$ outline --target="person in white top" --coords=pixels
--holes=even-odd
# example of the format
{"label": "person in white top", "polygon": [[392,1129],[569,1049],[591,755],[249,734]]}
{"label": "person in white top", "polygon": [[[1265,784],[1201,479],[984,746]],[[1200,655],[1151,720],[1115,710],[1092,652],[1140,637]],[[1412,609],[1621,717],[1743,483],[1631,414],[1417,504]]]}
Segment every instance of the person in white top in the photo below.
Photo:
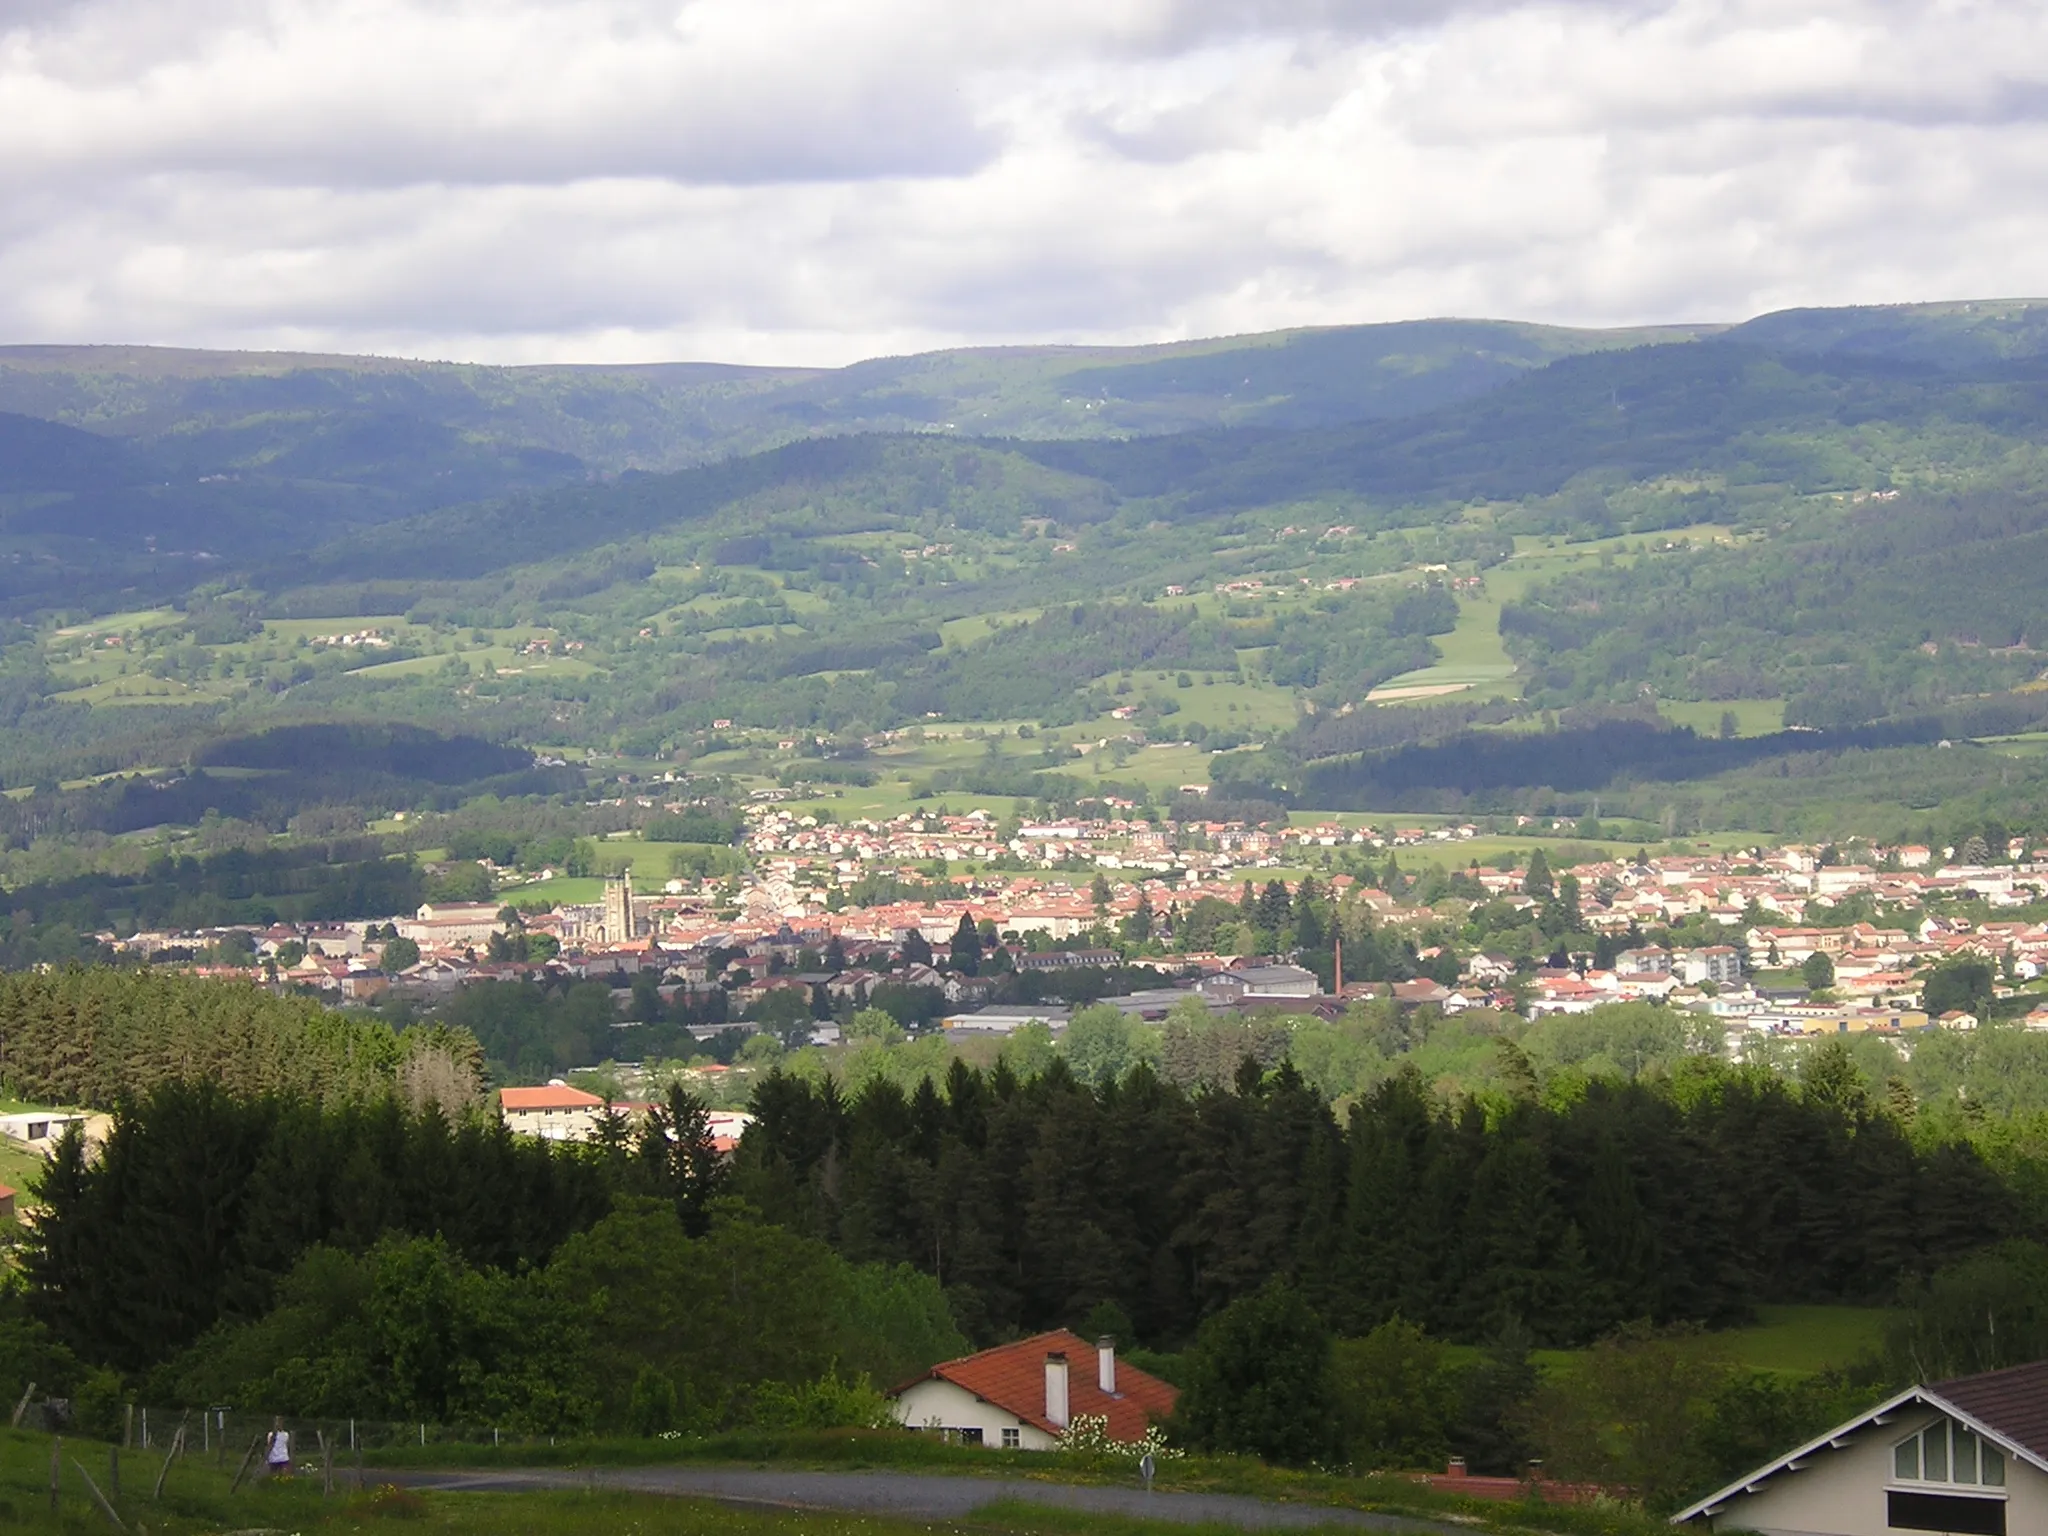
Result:
{"label": "person in white top", "polygon": [[282,1416],[273,1419],[273,1426],[267,1440],[266,1459],[268,1472],[271,1477],[289,1476],[291,1471],[291,1434],[284,1428]]}

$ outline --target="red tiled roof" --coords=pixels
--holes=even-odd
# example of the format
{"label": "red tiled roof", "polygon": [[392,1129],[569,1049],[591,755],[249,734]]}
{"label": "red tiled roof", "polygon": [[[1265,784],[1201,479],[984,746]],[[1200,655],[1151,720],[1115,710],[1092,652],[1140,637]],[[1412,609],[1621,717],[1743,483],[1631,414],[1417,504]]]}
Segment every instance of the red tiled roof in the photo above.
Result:
{"label": "red tiled roof", "polygon": [[506,1111],[527,1111],[583,1109],[600,1107],[603,1102],[601,1097],[572,1088],[550,1087],[506,1088],[501,1091],[501,1105]]}
{"label": "red tiled roof", "polygon": [[1933,1384],[1926,1390],[2039,1457],[2048,1460],[2048,1360]]}
{"label": "red tiled roof", "polygon": [[1142,1439],[1149,1423],[1169,1416],[1177,1398],[1177,1388],[1122,1361],[1116,1363],[1117,1392],[1113,1397],[1099,1390],[1096,1346],[1063,1328],[933,1366],[927,1377],[949,1381],[1047,1433],[1060,1432],[1045,1416],[1045,1357],[1050,1353],[1065,1353],[1068,1363],[1069,1419],[1098,1415],[1107,1419],[1109,1436],[1120,1442]]}

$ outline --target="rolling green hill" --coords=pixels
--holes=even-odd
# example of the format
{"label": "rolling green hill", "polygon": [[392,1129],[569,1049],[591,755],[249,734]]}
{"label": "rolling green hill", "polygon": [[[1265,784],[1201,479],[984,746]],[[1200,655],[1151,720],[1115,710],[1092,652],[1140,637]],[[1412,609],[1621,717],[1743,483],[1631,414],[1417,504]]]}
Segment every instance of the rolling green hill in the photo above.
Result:
{"label": "rolling green hill", "polygon": [[[671,763],[715,759],[757,779],[828,774],[824,763],[722,755],[712,724],[831,743],[832,761],[858,763],[862,740],[932,718],[1065,734],[944,768],[944,783],[1015,796],[1102,779],[1080,747],[1165,742],[1247,796],[1366,808],[1484,809],[1619,796],[1672,823],[1759,824],[1754,780],[1795,759],[1813,766],[1765,807],[1924,806],[1929,775],[1970,803],[2031,802],[2039,756],[2018,745],[1939,764],[1918,756],[1938,737],[2029,736],[2047,716],[2039,482],[2048,423],[2048,308],[2018,302],[1782,313],[1735,327],[1592,333],[1464,320],[1345,328],[1152,347],[961,350],[824,371],[667,367],[498,369],[360,359],[108,349],[0,349],[0,653],[0,692],[16,744],[0,750],[0,778],[13,785],[196,760],[216,735],[343,720],[454,728],[524,747],[593,749]],[[1508,732],[1523,747],[1455,746],[1467,732]]]}

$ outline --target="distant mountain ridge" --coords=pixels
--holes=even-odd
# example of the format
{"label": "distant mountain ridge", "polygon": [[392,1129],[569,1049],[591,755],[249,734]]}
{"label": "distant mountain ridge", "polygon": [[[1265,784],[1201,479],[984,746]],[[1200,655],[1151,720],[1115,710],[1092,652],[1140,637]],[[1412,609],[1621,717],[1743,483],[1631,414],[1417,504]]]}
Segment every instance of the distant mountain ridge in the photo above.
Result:
{"label": "distant mountain ridge", "polygon": [[593,473],[674,469],[823,433],[932,430],[1032,438],[1151,436],[1234,425],[1292,428],[1407,415],[1490,390],[1529,369],[1581,352],[1697,338],[1714,328],[1579,330],[1494,321],[1432,320],[1290,331],[1134,347],[1055,346],[979,347],[867,360],[836,369],[760,368],[712,363],[496,366],[318,354],[209,352],[141,347],[0,347],[0,409],[174,449],[179,460],[223,471],[251,467],[313,435],[316,417],[330,433],[337,415],[418,419],[496,446],[568,454]]}

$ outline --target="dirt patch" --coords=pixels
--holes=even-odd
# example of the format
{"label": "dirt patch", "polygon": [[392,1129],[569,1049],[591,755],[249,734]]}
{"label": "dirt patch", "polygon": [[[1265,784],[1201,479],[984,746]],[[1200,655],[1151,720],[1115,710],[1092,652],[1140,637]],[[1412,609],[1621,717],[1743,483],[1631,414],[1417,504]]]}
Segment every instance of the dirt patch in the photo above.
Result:
{"label": "dirt patch", "polygon": [[1374,703],[1394,702],[1403,700],[1441,696],[1467,690],[1477,685],[1469,682],[1377,688],[1368,694],[1367,701]]}

